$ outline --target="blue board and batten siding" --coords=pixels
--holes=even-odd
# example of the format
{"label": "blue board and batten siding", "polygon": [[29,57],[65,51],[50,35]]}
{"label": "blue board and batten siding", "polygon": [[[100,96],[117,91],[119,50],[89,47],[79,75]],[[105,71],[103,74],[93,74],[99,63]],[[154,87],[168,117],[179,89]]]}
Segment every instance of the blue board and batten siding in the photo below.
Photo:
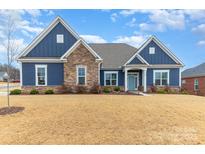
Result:
{"label": "blue board and batten siding", "polygon": [[63,63],[47,63],[49,64],[43,63],[22,63],[22,70],[23,86],[35,86],[35,64],[39,64],[38,65],[42,64],[46,64],[47,66],[47,85],[50,86],[63,85],[64,81],[64,68]]}
{"label": "blue board and batten siding", "polygon": [[[112,71],[117,71],[118,73],[118,86],[124,86],[124,72],[121,70],[110,70],[108,71],[114,72]],[[107,71],[109,70],[101,70],[100,71],[100,85],[103,86],[104,86],[104,73]]]}
{"label": "blue board and batten siding", "polygon": [[[147,84],[148,86],[152,86],[154,82],[153,83],[154,70],[169,70],[169,85],[172,86],[179,86],[179,77],[180,69],[178,68],[164,68],[166,69],[158,68],[148,68],[147,71]],[[114,71],[118,71],[118,86],[124,86],[124,72],[121,70],[111,70]],[[101,86],[104,86],[104,74],[105,70],[101,70],[100,73],[100,82]],[[139,85],[142,85],[142,71],[140,70],[136,70],[136,72],[139,72]]]}
{"label": "blue board and batten siding", "polygon": [[[44,39],[40,41],[40,43],[31,50],[27,55],[27,57],[61,57],[73,44],[77,41],[75,37],[60,23],[58,23],[47,35]],[[56,42],[56,38],[57,34],[63,34],[64,36],[64,43],[58,43]]]}
{"label": "blue board and batten siding", "polygon": [[138,59],[140,58],[136,57],[128,64],[144,64]]}
{"label": "blue board and batten siding", "polygon": [[180,69],[178,68],[167,68],[163,69],[159,68],[151,69],[153,68],[148,68],[147,71],[147,84],[148,86],[152,86],[154,82],[153,81],[154,70],[169,70],[169,85],[172,86],[179,86],[179,79],[180,81],[179,77]]}
{"label": "blue board and batten siding", "polygon": [[[143,50],[139,53],[142,57],[144,59],[150,64],[176,64],[176,62],[171,58],[152,40]],[[155,47],[155,54],[149,54],[149,47]]]}

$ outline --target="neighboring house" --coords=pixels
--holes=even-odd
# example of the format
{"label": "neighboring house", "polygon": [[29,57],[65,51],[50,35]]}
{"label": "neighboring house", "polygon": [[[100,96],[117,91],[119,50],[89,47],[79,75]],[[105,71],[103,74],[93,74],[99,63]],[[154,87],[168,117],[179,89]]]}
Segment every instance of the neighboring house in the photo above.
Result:
{"label": "neighboring house", "polygon": [[0,72],[0,80],[1,82],[6,81],[6,79],[7,73],[5,72]]}
{"label": "neighboring house", "polygon": [[137,90],[139,86],[143,86],[144,92],[153,85],[162,86],[169,86],[175,88],[179,88],[181,85],[181,73],[180,71],[183,66],[182,62],[164,45],[154,36],[152,36],[138,49],[127,44],[119,43],[87,44],[62,18],[57,17],[39,36],[35,38],[31,44],[27,46],[25,50],[18,56],[18,60],[21,64],[21,84],[23,89],[42,88],[40,89],[48,88],[59,89],[63,86],[75,90],[80,85],[86,86],[90,90],[94,85],[99,84],[103,86],[122,86],[126,91],[131,90]]}
{"label": "neighboring house", "polygon": [[203,63],[197,66],[183,71],[182,74],[182,87],[187,90],[190,94],[205,95],[205,63]]}

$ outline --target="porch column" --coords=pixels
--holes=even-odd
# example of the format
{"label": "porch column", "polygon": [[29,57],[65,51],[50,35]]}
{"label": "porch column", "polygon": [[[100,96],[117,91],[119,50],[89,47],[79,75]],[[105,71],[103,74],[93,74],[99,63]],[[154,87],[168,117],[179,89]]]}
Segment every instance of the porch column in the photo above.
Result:
{"label": "porch column", "polygon": [[125,71],[124,75],[125,74],[124,78],[125,86],[125,90],[126,92],[128,88],[127,87],[127,75],[128,69],[127,68],[124,69]]}
{"label": "porch column", "polygon": [[142,74],[142,84],[144,88],[144,92],[147,92],[147,69],[143,69]]}

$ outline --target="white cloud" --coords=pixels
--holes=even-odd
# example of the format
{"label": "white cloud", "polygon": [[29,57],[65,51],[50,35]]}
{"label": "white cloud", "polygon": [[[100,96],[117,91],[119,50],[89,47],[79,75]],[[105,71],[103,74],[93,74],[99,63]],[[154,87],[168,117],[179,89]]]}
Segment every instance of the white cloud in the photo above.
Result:
{"label": "white cloud", "polygon": [[197,44],[199,46],[204,46],[205,44],[205,40],[200,40],[202,41],[198,41]]}
{"label": "white cloud", "polygon": [[[21,34],[29,38],[33,38],[32,36],[38,33],[44,29],[40,26],[39,25],[40,21],[36,18],[42,14],[40,14],[41,10],[0,10],[0,40],[1,38],[0,45],[0,53],[1,59],[5,60],[6,52],[5,47],[4,48],[3,44],[7,43],[3,41],[6,40],[6,33],[8,20],[9,17],[14,24],[15,26],[15,35],[12,35],[11,38],[15,44],[19,47],[19,50],[23,49],[27,44],[27,43],[23,41],[27,41],[27,39],[22,39],[22,38]],[[29,18],[25,18],[25,14],[26,15],[30,14]]]}
{"label": "white cloud", "polygon": [[137,18],[131,18],[133,19],[129,22],[125,24],[130,27],[134,27],[137,26],[136,19]]}
{"label": "white cloud", "polygon": [[42,10],[48,14],[45,15],[50,16],[51,16],[55,14],[53,10],[47,9]]}
{"label": "white cloud", "polygon": [[139,10],[135,10],[134,9],[130,10],[124,10],[120,11],[119,15],[120,14],[124,16],[134,15],[135,13],[139,12]]}
{"label": "white cloud", "polygon": [[110,12],[112,10],[110,9],[101,9],[102,12]]}
{"label": "white cloud", "polygon": [[140,23],[139,26],[140,30],[143,31],[155,31],[162,32],[166,29],[165,28],[163,24],[152,24],[144,23]]}
{"label": "white cloud", "polygon": [[29,32],[33,33],[37,33],[37,34],[41,32],[43,29],[44,28],[38,27],[32,27],[28,24],[29,25],[22,25],[19,27]]}
{"label": "white cloud", "polygon": [[89,43],[106,43],[107,41],[101,37],[97,35],[79,35]]}
{"label": "white cloud", "polygon": [[[16,48],[17,47],[18,48],[17,52],[20,52],[23,48],[24,49],[27,45],[24,41],[23,39],[13,39],[15,40],[11,40],[11,42],[14,42]],[[7,56],[6,49],[1,42],[0,47],[0,63],[5,63],[7,60]],[[12,64],[16,65],[18,63],[15,62]],[[5,39],[4,44],[6,44],[6,40]],[[15,54],[17,55],[18,53]]]}
{"label": "white cloud", "polygon": [[190,19],[195,20],[205,19],[204,13],[205,15],[205,10],[199,10],[193,9],[195,10],[191,9],[193,10],[188,9],[190,10],[181,10],[185,13],[184,14],[188,15]]}
{"label": "white cloud", "polygon": [[193,28],[192,27],[192,32],[201,34],[205,34],[205,24],[201,24],[197,26]]}
{"label": "white cloud", "polygon": [[153,30],[162,32],[167,30],[168,29],[176,29],[181,30],[185,28],[185,17],[182,11],[178,10],[153,10],[148,12],[144,11],[144,13],[149,13],[149,16],[150,22],[146,23],[141,23],[140,26],[141,30]]}
{"label": "white cloud", "polygon": [[26,9],[25,11],[32,16],[35,17],[41,16],[41,11],[37,9]]}
{"label": "white cloud", "polygon": [[[149,10],[141,9],[143,10],[138,9],[140,10],[123,10],[119,12],[120,13],[115,15],[117,16],[121,15],[125,17],[130,16],[138,14],[136,13],[147,14],[149,19],[149,20],[140,24],[139,23],[139,28],[143,31],[158,31],[162,32],[167,30],[168,29],[176,29],[181,30],[185,28],[185,12],[181,10]],[[135,22],[136,22],[136,18],[132,18],[132,20],[131,22],[126,24],[127,25],[133,27],[137,25]],[[191,15],[191,13],[194,18],[194,12],[196,17],[197,15],[196,16],[197,13],[196,12],[187,11],[186,15],[187,14]],[[114,18],[114,21],[116,21],[116,18]]]}
{"label": "white cloud", "polygon": [[1,30],[0,33],[0,39],[6,38],[5,37],[5,36],[3,32]]}
{"label": "white cloud", "polygon": [[54,15],[55,13],[51,10],[49,10],[47,15],[50,16]]}
{"label": "white cloud", "polygon": [[116,22],[117,17],[118,19],[118,14],[116,13],[111,14],[111,17],[110,17],[112,21],[112,22]]}
{"label": "white cloud", "polygon": [[137,13],[144,14],[148,15],[149,20],[147,21],[142,22],[139,26],[140,27],[142,31],[158,31],[162,32],[168,30],[166,29],[183,30],[185,27],[185,25],[187,21],[191,21],[196,20],[200,22],[203,21],[205,21],[205,15],[204,17],[205,11],[205,10],[192,10],[194,9],[180,10],[173,9],[171,10],[167,10],[143,9],[139,9],[137,10],[124,10],[120,11],[117,15],[121,15],[125,17],[130,16],[136,15]]}
{"label": "white cloud", "polygon": [[21,31],[23,35],[32,39],[33,37],[33,35],[28,32],[24,30],[21,30]]}
{"label": "white cloud", "polygon": [[136,47],[138,47],[146,40],[147,36],[139,35],[135,35],[131,36],[120,36],[116,37],[116,39],[112,42],[115,43],[126,43]]}
{"label": "white cloud", "polygon": [[[19,51],[20,50],[26,47],[27,44],[23,41],[25,40],[21,38],[22,39],[19,39],[9,40],[14,43],[17,48],[18,46]],[[0,53],[6,53],[6,49],[4,45],[2,44],[7,44],[6,40],[1,44],[0,45]]]}
{"label": "white cloud", "polygon": [[[0,25],[1,29],[0,30],[1,36],[5,35],[6,27],[8,21],[8,17],[10,17],[13,22],[15,26],[15,30],[21,32],[22,32],[23,35],[28,36],[34,34],[40,33],[43,29],[41,26],[39,26],[41,22],[39,22],[37,18],[34,18],[40,15],[40,10],[0,10],[0,21],[1,19]],[[32,17],[27,20],[23,20],[24,16],[27,12],[28,13],[33,16]]]}

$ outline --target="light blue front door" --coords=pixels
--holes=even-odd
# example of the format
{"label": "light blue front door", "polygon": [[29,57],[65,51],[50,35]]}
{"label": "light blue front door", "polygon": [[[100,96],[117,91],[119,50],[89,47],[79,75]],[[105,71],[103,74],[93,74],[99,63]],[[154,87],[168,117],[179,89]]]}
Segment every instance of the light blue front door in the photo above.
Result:
{"label": "light blue front door", "polygon": [[137,80],[137,76],[133,75],[128,75],[128,90],[136,90],[137,86],[137,82],[136,84]]}

